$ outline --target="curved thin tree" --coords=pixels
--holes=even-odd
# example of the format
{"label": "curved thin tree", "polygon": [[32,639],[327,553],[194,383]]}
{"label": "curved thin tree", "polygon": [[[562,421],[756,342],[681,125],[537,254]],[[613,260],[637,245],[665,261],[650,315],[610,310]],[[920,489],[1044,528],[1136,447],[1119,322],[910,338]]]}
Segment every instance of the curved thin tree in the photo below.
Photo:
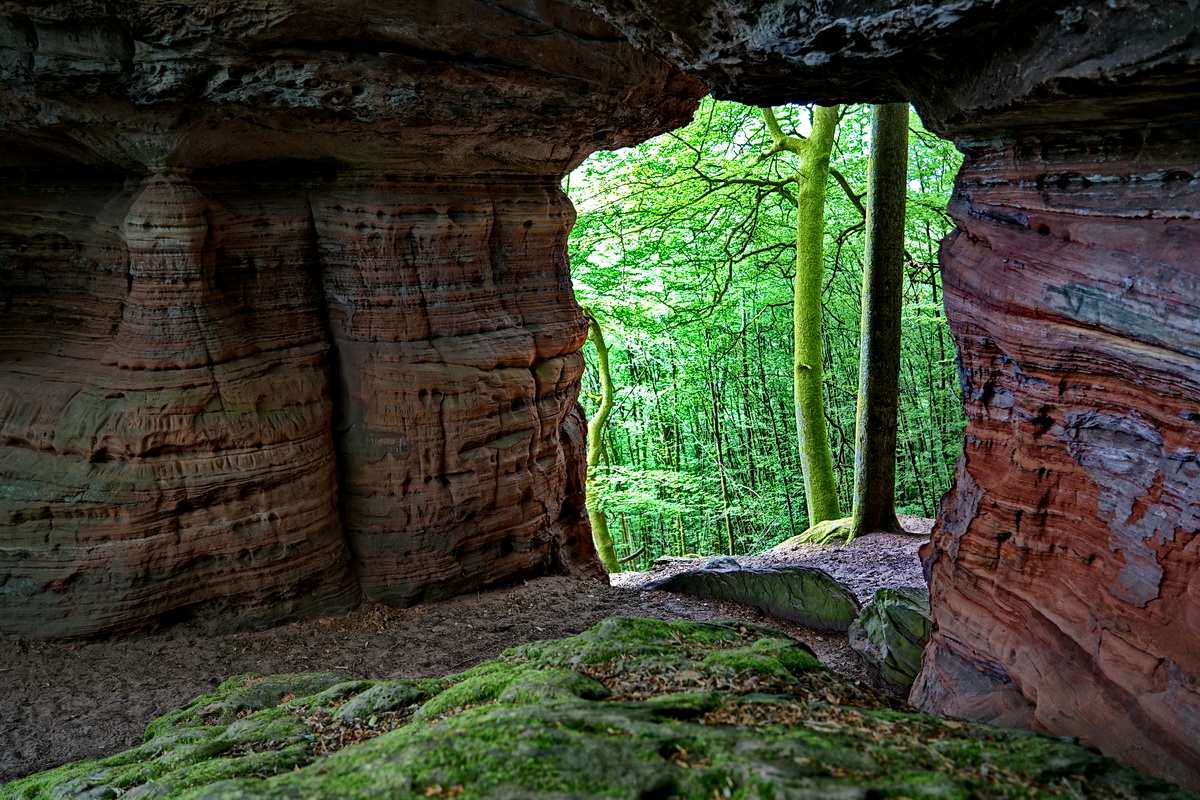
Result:
{"label": "curved thin tree", "polygon": [[[603,450],[603,432],[612,409],[614,396],[609,359],[609,351],[597,318],[591,310],[584,308],[584,313],[588,321],[588,339],[596,347],[598,374],[601,392],[599,409],[589,421],[587,431],[586,478],[587,494],[592,495],[591,489],[595,486],[594,479]],[[600,558],[610,573],[617,572],[621,569],[609,528],[606,511],[594,502],[588,502],[587,506],[594,544]]]}

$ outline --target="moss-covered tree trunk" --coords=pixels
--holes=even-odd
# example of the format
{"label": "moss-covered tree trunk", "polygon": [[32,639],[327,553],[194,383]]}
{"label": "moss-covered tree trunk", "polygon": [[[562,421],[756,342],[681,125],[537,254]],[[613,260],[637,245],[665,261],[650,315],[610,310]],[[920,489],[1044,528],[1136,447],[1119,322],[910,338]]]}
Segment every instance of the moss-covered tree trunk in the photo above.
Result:
{"label": "moss-covered tree trunk", "polygon": [[764,108],[763,113],[774,142],[774,151],[785,150],[800,155],[800,164],[795,176],[797,191],[796,271],[793,298],[793,331],[794,402],[801,463],[810,525],[841,517],[826,425],[822,381],[822,296],[824,265],[825,202],[831,152],[834,143],[839,109],[835,107],[815,107],[811,135],[805,139],[784,134],[771,111]]}
{"label": "moss-covered tree trunk", "polygon": [[875,106],[872,116],[872,141],[868,182],[865,260],[863,282],[859,390],[856,424],[853,506],[849,538],[874,531],[901,531],[895,511],[896,450],[906,198],[909,108],[905,102]]}
{"label": "moss-covered tree trunk", "polygon": [[[597,319],[591,311],[584,309],[588,322],[588,338],[597,350],[597,364],[601,395],[599,408],[588,424],[586,465],[587,471],[586,482],[587,496],[592,497],[596,471],[603,452],[603,432],[613,405],[613,387],[609,362],[609,352]],[[599,556],[610,573],[620,571],[621,566],[616,554],[605,511],[590,499],[587,506],[594,544]]]}

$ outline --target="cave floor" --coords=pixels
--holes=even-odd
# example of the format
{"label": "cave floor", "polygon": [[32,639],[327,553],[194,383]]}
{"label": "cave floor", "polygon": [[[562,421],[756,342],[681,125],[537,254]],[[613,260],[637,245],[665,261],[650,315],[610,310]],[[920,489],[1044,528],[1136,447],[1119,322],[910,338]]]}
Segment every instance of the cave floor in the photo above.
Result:
{"label": "cave floor", "polygon": [[[744,605],[640,590],[639,585],[656,576],[700,565],[701,561],[675,561],[654,573],[626,573],[613,578],[612,584],[549,576],[449,600],[399,609],[370,604],[343,616],[299,622],[259,632],[214,635],[197,623],[182,623],[161,631],[90,641],[45,643],[11,638],[0,661],[0,783],[68,762],[110,755],[140,742],[146,723],[237,674],[331,671],[372,679],[433,677],[461,671],[520,643],[575,635],[611,615],[702,621],[732,619],[771,626],[807,643],[824,663],[841,674],[884,688],[849,646],[845,635],[805,628]],[[927,538],[931,521],[905,517],[901,520],[912,535],[873,534],[848,545],[802,546],[792,550],[738,558],[746,567],[791,564],[822,567],[851,587],[865,601],[876,587],[922,583],[916,550]]]}

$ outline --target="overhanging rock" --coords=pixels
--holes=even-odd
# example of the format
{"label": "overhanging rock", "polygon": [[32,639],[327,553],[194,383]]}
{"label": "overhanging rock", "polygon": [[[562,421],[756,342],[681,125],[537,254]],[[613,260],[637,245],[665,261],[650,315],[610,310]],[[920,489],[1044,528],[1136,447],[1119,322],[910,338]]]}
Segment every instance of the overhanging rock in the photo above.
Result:
{"label": "overhanging rock", "polygon": [[53,636],[102,634],[190,615],[238,628],[352,607],[361,596],[399,604],[549,570],[597,573],[583,508],[583,421],[576,402],[586,329],[569,282],[565,240],[574,215],[558,179],[596,148],[624,146],[687,121],[702,90],[697,82],[637,51],[595,15],[560,5],[466,0],[395,6],[344,1],[145,3],[7,3],[0,14],[0,306],[0,628],[9,634]]}
{"label": "overhanging rock", "polygon": [[969,424],[955,488],[944,503],[930,562],[934,636],[913,698],[930,709],[1026,723],[1058,735],[1073,735],[1141,768],[1200,788],[1200,448],[1200,220],[1200,11],[1188,0],[849,2],[601,0],[591,3],[640,45],[703,78],[719,95],[753,103],[911,100],[931,129],[955,140],[966,156],[950,209],[958,227],[943,244],[941,259],[947,312],[957,343]]}

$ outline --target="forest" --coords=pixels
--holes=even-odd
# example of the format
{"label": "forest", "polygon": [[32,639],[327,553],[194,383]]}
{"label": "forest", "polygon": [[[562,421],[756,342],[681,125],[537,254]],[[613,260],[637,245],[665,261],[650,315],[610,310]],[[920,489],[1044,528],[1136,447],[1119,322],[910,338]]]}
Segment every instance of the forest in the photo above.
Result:
{"label": "forest", "polygon": [[[570,242],[576,293],[591,322],[582,400],[589,418],[606,420],[590,444],[588,508],[603,513],[623,568],[646,569],[660,555],[754,554],[805,531],[810,524],[797,423],[793,352],[797,263],[807,254],[797,246],[799,154],[782,145],[832,135],[823,223],[819,227],[814,290],[819,293],[820,384],[837,513],[850,514],[858,398],[871,106],[846,106],[833,110],[794,106],[768,110],[705,99],[692,124],[631,149],[597,153],[569,176],[564,186],[579,211]],[[894,509],[900,514],[932,517],[950,484],[963,430],[954,346],[944,318],[937,260],[938,243],[954,225],[944,211],[962,157],[953,146],[926,132],[912,115],[908,132]]]}

